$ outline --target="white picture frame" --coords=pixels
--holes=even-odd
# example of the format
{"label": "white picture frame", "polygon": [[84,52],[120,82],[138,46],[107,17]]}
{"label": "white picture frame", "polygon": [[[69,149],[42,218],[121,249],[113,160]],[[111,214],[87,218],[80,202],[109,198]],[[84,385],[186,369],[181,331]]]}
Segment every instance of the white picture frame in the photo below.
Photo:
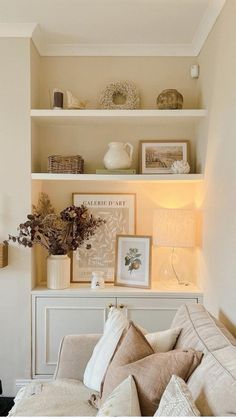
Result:
{"label": "white picture frame", "polygon": [[143,288],[151,288],[151,260],[152,240],[151,236],[123,235],[117,235],[116,248],[116,259],[115,282],[116,286],[134,287]]}

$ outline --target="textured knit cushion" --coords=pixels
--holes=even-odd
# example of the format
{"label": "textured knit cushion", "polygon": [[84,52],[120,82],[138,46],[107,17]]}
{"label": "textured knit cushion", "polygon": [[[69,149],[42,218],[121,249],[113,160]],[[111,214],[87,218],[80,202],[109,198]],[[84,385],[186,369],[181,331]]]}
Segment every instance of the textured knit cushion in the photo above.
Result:
{"label": "textured knit cushion", "polygon": [[154,416],[165,417],[188,417],[201,416],[199,411],[196,407],[192,396],[190,392],[186,383],[179,377],[173,375],[163,394],[157,411]]}
{"label": "textured knit cushion", "polygon": [[115,354],[108,369],[103,386],[102,401],[113,391],[115,387],[121,383],[124,379],[130,375],[134,377],[138,392],[141,411],[143,416],[153,416],[158,406],[162,395],[172,375],[175,374],[187,380],[193,371],[197,366],[201,360],[202,354],[193,350],[185,351],[180,351],[176,350],[165,353],[155,353],[141,332],[131,322],[130,326],[126,334],[121,339]]}
{"label": "textured knit cushion", "polygon": [[[14,416],[33,417],[38,416],[42,417],[53,416],[96,416],[97,410],[88,403],[88,400],[92,392],[92,391],[85,387],[82,382],[75,380],[64,379],[62,380],[54,380],[50,382],[41,384],[39,390],[35,392],[35,385],[29,385],[27,391],[24,391],[24,397],[18,398],[15,405],[10,412],[8,416]],[[30,396],[30,391],[31,387],[33,391],[33,395]]]}
{"label": "textured knit cushion", "polygon": [[210,315],[202,305],[198,304],[191,304],[187,305],[183,305],[178,311],[172,324],[172,327],[181,327],[183,329],[177,342],[177,348],[183,348],[192,347],[203,352],[204,357],[200,366],[193,373],[188,382],[188,386],[195,401],[197,407],[203,416],[236,416],[236,340],[224,326]]}
{"label": "textured knit cushion", "polygon": [[141,416],[141,414],[138,397],[136,386],[133,378],[134,377],[130,376],[124,380],[121,384],[119,384],[107,398],[98,412],[97,416],[121,417],[126,416]]}

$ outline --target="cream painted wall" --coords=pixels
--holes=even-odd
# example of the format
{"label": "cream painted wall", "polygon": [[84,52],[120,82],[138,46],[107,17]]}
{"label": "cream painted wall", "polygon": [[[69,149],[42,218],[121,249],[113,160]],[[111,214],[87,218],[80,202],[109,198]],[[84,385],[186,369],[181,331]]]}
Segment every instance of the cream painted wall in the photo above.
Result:
{"label": "cream painted wall", "polygon": [[178,89],[184,96],[184,108],[195,108],[197,104],[197,85],[196,81],[190,77],[190,66],[196,60],[190,57],[42,57],[41,62],[40,102],[41,108],[48,108],[50,104],[50,91],[56,87],[65,90],[70,90],[81,99],[85,99],[89,100],[88,108],[98,108],[98,100],[102,89],[110,82],[116,80],[131,80],[136,84],[140,91],[141,103],[142,108],[152,109],[156,107],[156,99],[158,95],[163,89],[172,88]]}
{"label": "cream painted wall", "polygon": [[[30,120],[29,116],[30,100],[30,41],[25,39],[8,39],[0,38],[0,54],[1,58],[0,73],[0,199],[0,240],[6,239],[9,233],[15,233],[17,225],[24,219],[31,206],[30,153]],[[10,245],[9,252],[9,265],[0,270],[0,378],[2,379],[4,395],[13,395],[15,391],[15,379],[31,377],[31,340],[30,335],[31,331],[30,310],[31,268],[30,251]]]}
{"label": "cream painted wall", "polygon": [[199,89],[200,93],[200,106],[208,107],[208,118],[199,132],[199,153],[204,153],[205,149],[204,143],[208,143],[206,159],[206,180],[202,198],[198,197],[202,204],[204,215],[203,242],[202,255],[201,280],[205,295],[205,305],[210,311],[226,323],[230,330],[236,334],[236,192],[236,67],[236,50],[235,46],[236,34],[235,18],[236,14],[236,0],[227,0],[223,10],[199,57],[200,69]]}

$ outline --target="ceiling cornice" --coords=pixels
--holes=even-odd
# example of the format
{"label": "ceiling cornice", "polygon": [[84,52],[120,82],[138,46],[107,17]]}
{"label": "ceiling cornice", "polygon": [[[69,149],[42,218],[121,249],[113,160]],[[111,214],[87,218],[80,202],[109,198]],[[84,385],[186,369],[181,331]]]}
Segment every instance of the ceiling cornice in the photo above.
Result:
{"label": "ceiling cornice", "polygon": [[222,9],[226,0],[215,0],[210,2],[210,4],[199,25],[192,43],[186,44],[58,44],[53,44],[47,43],[38,23],[22,23],[0,24],[0,37],[9,37],[32,38],[33,41],[38,51],[41,56],[191,56],[193,57],[198,56]]}
{"label": "ceiling cornice", "polygon": [[210,3],[200,23],[196,32],[192,43],[192,47],[194,56],[198,56],[207,39],[224,5],[226,0],[215,0]]}
{"label": "ceiling cornice", "polygon": [[31,38],[38,24],[33,22],[34,23],[0,23],[0,37],[10,38],[14,37],[19,38]]}
{"label": "ceiling cornice", "polygon": [[43,44],[41,42],[40,54],[44,56],[192,56],[192,49],[190,44]]}

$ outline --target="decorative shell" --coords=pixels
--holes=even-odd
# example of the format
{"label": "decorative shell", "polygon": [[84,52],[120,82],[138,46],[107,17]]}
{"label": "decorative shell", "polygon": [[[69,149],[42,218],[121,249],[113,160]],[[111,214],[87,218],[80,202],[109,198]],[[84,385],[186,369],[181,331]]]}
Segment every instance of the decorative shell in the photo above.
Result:
{"label": "decorative shell", "polygon": [[161,93],[157,98],[157,108],[160,109],[182,109],[183,107],[183,97],[181,93],[180,93],[175,89],[166,89],[161,92]]}
{"label": "decorative shell", "polygon": [[137,88],[133,82],[125,81],[114,81],[107,85],[101,94],[99,101],[101,108],[106,109],[138,109],[140,102],[139,93]]}
{"label": "decorative shell", "polygon": [[177,174],[186,174],[190,172],[190,166],[188,162],[184,160],[176,160],[178,161],[174,161],[171,167],[171,169],[172,173]]}
{"label": "decorative shell", "polygon": [[67,90],[66,92],[67,100],[67,108],[70,109],[85,109],[88,102],[89,101],[81,101],[76,97],[72,94],[72,92]]}

